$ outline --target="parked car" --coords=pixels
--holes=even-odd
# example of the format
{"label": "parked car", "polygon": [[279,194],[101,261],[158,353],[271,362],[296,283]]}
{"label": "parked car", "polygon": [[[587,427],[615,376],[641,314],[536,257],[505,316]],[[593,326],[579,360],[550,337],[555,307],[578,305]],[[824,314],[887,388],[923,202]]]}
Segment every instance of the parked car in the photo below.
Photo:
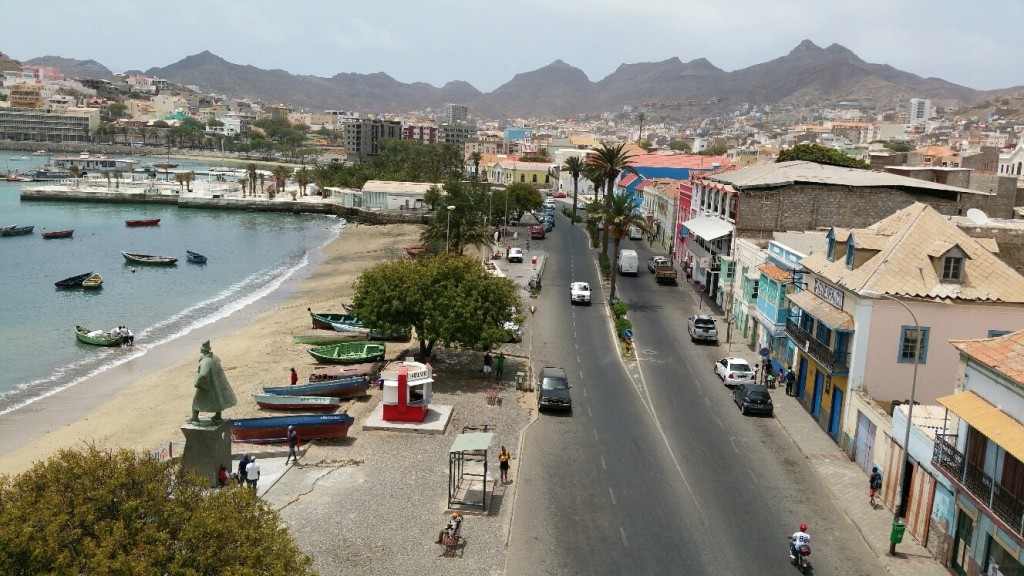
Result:
{"label": "parked car", "polygon": [[650,272],[654,273],[659,266],[672,266],[670,262],[665,256],[650,256],[647,262],[647,266]]}
{"label": "parked car", "polygon": [[513,247],[509,249],[506,259],[507,258],[507,262],[523,262],[523,249],[518,247]]}
{"label": "parked car", "polygon": [[571,304],[575,305],[575,304],[580,303],[589,305],[591,302],[591,290],[589,284],[585,282],[572,282],[570,288]]}
{"label": "parked car", "polygon": [[731,387],[741,384],[754,384],[755,373],[748,362],[741,358],[730,357],[724,358],[716,362],[714,367],[716,375],[722,378],[724,384]]}
{"label": "parked car", "polygon": [[544,201],[543,206],[543,207],[547,209],[547,208],[554,209],[555,205],[555,203],[553,199],[549,198]]}
{"label": "parked car", "polygon": [[566,196],[568,195],[564,192],[560,191],[553,194],[553,198],[559,199],[568,197]]}
{"label": "parked car", "polygon": [[539,390],[538,410],[551,409],[560,409],[572,412],[572,403],[570,393],[570,387],[565,369],[554,367],[545,367],[541,370]]}
{"label": "parked car", "polygon": [[754,384],[740,384],[733,389],[733,399],[744,415],[751,413],[758,413],[762,414],[773,415],[773,405],[770,395],[766,386]]}
{"label": "parked car", "polygon": [[618,262],[617,267],[620,275],[631,275],[636,276],[638,272],[638,256],[635,250],[629,249],[620,249],[617,260]]}
{"label": "parked car", "polygon": [[711,315],[703,314],[695,314],[688,319],[688,331],[692,342],[696,340],[718,342],[718,334],[716,324],[714,319]]}
{"label": "parked car", "polygon": [[546,219],[543,225],[545,232],[551,232],[554,228],[554,220],[552,219]]}
{"label": "parked car", "polygon": [[545,229],[543,225],[533,225],[528,227],[531,239],[544,239],[546,235]]}

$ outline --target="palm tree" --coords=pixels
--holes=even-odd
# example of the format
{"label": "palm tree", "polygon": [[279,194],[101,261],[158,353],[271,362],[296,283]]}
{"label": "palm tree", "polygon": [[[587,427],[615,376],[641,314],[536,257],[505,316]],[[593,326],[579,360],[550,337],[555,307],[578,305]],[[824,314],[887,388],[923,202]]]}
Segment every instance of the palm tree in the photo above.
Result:
{"label": "palm tree", "polygon": [[599,168],[584,161],[584,165],[581,175],[587,180],[591,182],[594,188],[595,201],[598,200],[604,185],[604,177],[603,173]]}
{"label": "palm tree", "polygon": [[243,199],[246,195],[247,186],[249,182],[248,178],[244,177],[240,177],[237,181],[241,188],[243,195]]}
{"label": "palm tree", "polygon": [[473,176],[474,180],[479,180],[479,165],[482,160],[482,156],[479,151],[475,151],[470,154],[470,159],[473,163],[474,167],[474,172]]}
{"label": "palm tree", "polygon": [[186,181],[186,177],[185,173],[180,172],[175,174],[174,179],[179,185],[179,195],[183,191]]}
{"label": "palm tree", "polygon": [[101,171],[100,175],[107,180],[108,186],[109,190],[111,175],[109,171]]}
{"label": "palm tree", "polygon": [[308,185],[312,180],[312,174],[306,166],[303,166],[295,172],[294,179],[299,187],[300,195],[305,197],[306,193],[306,189]]}
{"label": "palm tree", "polygon": [[573,201],[572,224],[574,227],[578,204],[578,185],[581,174],[583,172],[585,163],[579,156],[570,156],[565,161],[561,169],[565,171],[572,177],[573,183]]}
{"label": "palm tree", "polygon": [[190,171],[185,174],[185,179],[184,179],[186,186],[186,190],[191,193],[190,183],[196,180],[196,175],[194,171]]}
{"label": "palm tree", "polygon": [[[616,178],[623,172],[637,174],[636,170],[629,165],[630,160],[634,155],[625,151],[626,142],[615,145],[605,143],[591,153],[588,157],[588,162],[593,165],[599,167],[604,174],[606,182],[604,198],[606,206],[614,195],[614,186]],[[606,220],[602,237],[602,252],[607,253],[609,234],[608,222]]]}
{"label": "palm tree", "polygon": [[112,175],[115,181],[115,189],[119,189],[119,184],[120,180],[122,177],[120,172],[114,171]]}
{"label": "palm tree", "polygon": [[257,176],[259,181],[260,187],[260,192],[261,196],[265,193],[265,187],[266,173],[260,172]]}
{"label": "palm tree", "polygon": [[[255,189],[257,178],[257,168],[254,163],[250,163],[246,165],[245,169],[248,175],[247,180],[249,184],[250,194],[251,196],[255,196]],[[243,190],[243,198],[244,196],[244,188]]]}
{"label": "palm tree", "polygon": [[639,122],[639,130],[637,142],[637,146],[641,145],[642,139],[643,126],[645,118],[645,113],[642,109],[637,115]]}
{"label": "palm tree", "polygon": [[72,177],[76,179],[81,178],[82,168],[76,165],[71,165],[68,170]]}
{"label": "palm tree", "polygon": [[[284,166],[276,166],[272,172],[275,182],[277,192],[282,192],[285,190],[286,180],[290,177],[292,170],[290,167]],[[292,192],[292,197],[294,201],[296,197],[296,192]]]}
{"label": "palm tree", "polygon": [[627,192],[623,191],[618,193],[606,194],[607,202],[595,202],[587,209],[590,215],[601,218],[605,224],[604,228],[606,233],[610,233],[614,243],[611,264],[611,280],[610,299],[615,298],[619,247],[622,238],[627,236],[630,228],[637,228],[648,234],[652,233],[646,220],[637,211],[639,200]]}

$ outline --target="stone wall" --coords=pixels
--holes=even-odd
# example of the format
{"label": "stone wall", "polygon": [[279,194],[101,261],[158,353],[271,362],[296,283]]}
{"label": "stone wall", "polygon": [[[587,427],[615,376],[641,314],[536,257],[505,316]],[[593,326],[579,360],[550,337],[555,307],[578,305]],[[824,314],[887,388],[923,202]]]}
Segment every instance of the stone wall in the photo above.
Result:
{"label": "stone wall", "polygon": [[1020,274],[1024,275],[1024,226],[1017,228],[986,226],[971,226],[958,224],[959,228],[972,237],[977,238],[994,238],[998,245],[999,251],[996,255]]}

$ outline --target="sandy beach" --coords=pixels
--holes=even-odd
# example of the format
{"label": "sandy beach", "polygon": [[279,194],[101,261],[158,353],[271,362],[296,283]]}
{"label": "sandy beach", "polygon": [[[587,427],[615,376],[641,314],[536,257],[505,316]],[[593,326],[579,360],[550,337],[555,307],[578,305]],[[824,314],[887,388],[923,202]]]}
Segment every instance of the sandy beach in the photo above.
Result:
{"label": "sandy beach", "polygon": [[[349,224],[336,240],[324,247],[323,261],[290,290],[288,297],[267,311],[253,312],[260,304],[241,310],[233,316],[155,349],[138,359],[0,418],[0,431],[7,450],[0,450],[0,474],[18,473],[64,448],[80,447],[91,442],[101,447],[124,448],[151,451],[169,443],[184,440],[179,428],[190,414],[195,369],[202,341],[210,338],[213,352],[219,356],[239,403],[223,413],[227,419],[265,415],[250,396],[268,385],[288,385],[289,368],[295,367],[304,382],[316,364],[307,352],[309,346],[292,344],[292,336],[312,329],[306,307],[326,311],[341,311],[341,304],[352,300],[352,284],[360,272],[380,262],[404,256],[403,246],[417,243],[421,227],[412,225],[369,226]],[[410,344],[388,343],[388,357],[393,357]]]}

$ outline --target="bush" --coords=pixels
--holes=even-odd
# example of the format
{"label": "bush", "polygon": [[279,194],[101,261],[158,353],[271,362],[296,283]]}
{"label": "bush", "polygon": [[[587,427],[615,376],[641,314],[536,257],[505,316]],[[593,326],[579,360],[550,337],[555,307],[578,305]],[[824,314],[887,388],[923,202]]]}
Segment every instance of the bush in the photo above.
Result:
{"label": "bush", "polygon": [[631,321],[624,317],[620,317],[615,320],[615,330],[617,335],[621,338],[623,337],[622,334],[624,330],[633,328]]}
{"label": "bush", "polygon": [[611,265],[610,260],[606,254],[600,253],[598,256],[600,273],[604,279],[610,279],[611,275]]}
{"label": "bush", "polygon": [[612,304],[612,311],[616,319],[623,318],[628,311],[628,304],[624,302],[619,301]]}

